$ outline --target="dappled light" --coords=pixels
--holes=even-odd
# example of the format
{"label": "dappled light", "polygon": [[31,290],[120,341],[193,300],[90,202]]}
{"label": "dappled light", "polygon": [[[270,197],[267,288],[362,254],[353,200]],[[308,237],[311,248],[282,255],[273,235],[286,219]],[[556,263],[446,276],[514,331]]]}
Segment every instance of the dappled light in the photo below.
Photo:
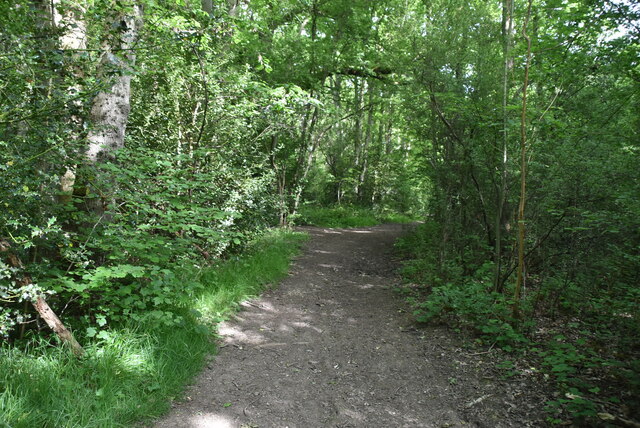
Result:
{"label": "dappled light", "polygon": [[[203,390],[218,401],[195,396],[184,405],[191,411],[168,426],[481,426],[640,426],[640,274],[640,2],[628,0],[117,0],[0,0],[0,427],[140,426],[152,423],[218,349],[229,370],[217,370]],[[442,327],[450,329],[431,341],[446,344],[439,354],[420,330]]]}
{"label": "dappled light", "polygon": [[332,264],[325,264],[320,263],[318,266],[331,269],[336,270],[342,269],[343,267],[342,265]]}
{"label": "dappled light", "polygon": [[[221,325],[218,329],[218,334],[228,340],[229,343],[234,344],[259,344],[264,342],[265,340],[263,336],[257,333],[247,332],[240,330],[235,327],[231,327],[227,325]],[[247,321],[245,318],[240,321]]]}
{"label": "dappled light", "polygon": [[[323,426],[328,425],[389,426],[438,426],[459,424],[463,419],[453,405],[448,361],[440,357],[441,348],[426,349],[413,336],[405,334],[406,318],[396,309],[399,302],[387,286],[396,280],[387,258],[393,239],[402,230],[397,227],[379,227],[355,240],[346,240],[341,235],[325,234],[310,242],[311,247],[295,261],[295,274],[288,276],[277,289],[271,290],[262,297],[245,303],[242,312],[220,325],[221,352],[201,375],[197,383],[186,392],[189,400],[175,404],[174,412],[159,422],[158,427],[180,427],[186,415],[194,415],[190,421],[231,421],[234,426]],[[342,270],[329,269],[322,276],[316,269],[317,265],[335,266],[339,260]],[[370,263],[360,264],[363,256]],[[423,385],[429,385],[429,394]]]}
{"label": "dappled light", "polygon": [[335,234],[339,235],[343,234],[343,232],[338,230],[327,229],[323,229],[323,232],[327,234]]}
{"label": "dappled light", "polygon": [[237,425],[233,423],[230,419],[213,413],[204,413],[202,414],[188,417],[188,423],[186,428],[237,428]]}
{"label": "dappled light", "polygon": [[385,287],[381,285],[376,285],[368,283],[369,284],[363,284],[358,286],[362,289],[370,289],[376,287]]}

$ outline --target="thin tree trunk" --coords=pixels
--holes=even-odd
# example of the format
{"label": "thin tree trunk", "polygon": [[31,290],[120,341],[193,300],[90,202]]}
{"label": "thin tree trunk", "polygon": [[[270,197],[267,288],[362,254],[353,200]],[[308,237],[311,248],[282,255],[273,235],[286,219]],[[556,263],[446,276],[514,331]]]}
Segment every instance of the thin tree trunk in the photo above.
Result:
{"label": "thin tree trunk", "polygon": [[531,40],[527,33],[527,28],[531,12],[532,0],[529,0],[527,13],[523,27],[522,34],[527,43],[527,53],[525,67],[521,116],[521,139],[520,144],[521,166],[520,171],[521,177],[520,184],[520,199],[518,213],[518,260],[517,277],[514,293],[513,318],[520,318],[520,301],[524,278],[524,262],[525,256],[524,252],[525,230],[525,212],[526,190],[527,144],[526,123],[527,101],[527,94],[529,79],[529,71],[531,56]]}
{"label": "thin tree trunk", "polygon": [[[376,165],[373,166],[374,175],[373,180],[373,189],[371,197],[371,203],[374,204],[378,200],[382,200],[379,178],[381,174],[380,169],[380,164],[385,165],[383,162],[384,140],[385,128],[385,122],[381,119],[378,124],[378,133],[376,137],[377,142],[376,145]],[[384,117],[384,105],[381,104],[380,117]]]}
{"label": "thin tree trunk", "polygon": [[287,214],[286,191],[286,168],[280,168],[277,163],[276,154],[278,143],[278,136],[274,134],[271,137],[270,160],[275,173],[276,183],[278,195],[279,221],[280,228],[287,225]]}
{"label": "thin tree trunk", "polygon": [[354,153],[355,157],[354,164],[356,170],[359,169],[361,152],[362,116],[362,111],[361,107],[364,82],[360,82],[358,78],[354,78],[354,102],[353,111],[357,112],[355,116],[355,125],[353,141],[354,147]]}
{"label": "thin tree trunk", "polygon": [[313,134],[318,118],[318,107],[315,106],[313,115],[309,126],[308,137],[310,141],[310,146],[307,152],[307,156],[303,166],[302,172],[296,182],[296,191],[293,209],[293,213],[296,213],[299,207],[304,186],[304,183],[313,163],[314,158],[320,141],[320,137],[314,137]]}
{"label": "thin tree trunk", "polygon": [[364,141],[361,152],[361,166],[356,189],[356,195],[359,201],[362,201],[362,189],[364,185],[366,177],[368,165],[368,158],[367,154],[372,138],[374,122],[374,107],[373,102],[374,88],[370,85],[368,89],[369,92],[368,101],[369,106],[367,120],[367,127]]}
{"label": "thin tree trunk", "polygon": [[504,0],[503,5],[503,52],[502,113],[502,122],[503,128],[501,157],[500,164],[500,181],[497,191],[496,212],[494,225],[495,231],[494,262],[495,267],[494,276],[494,289],[499,292],[502,290],[501,274],[502,252],[502,237],[504,205],[506,200],[507,182],[508,140],[508,113],[507,109],[509,89],[509,75],[513,66],[513,62],[510,56],[510,50],[512,42],[514,25],[513,12],[514,5],[512,0]]}

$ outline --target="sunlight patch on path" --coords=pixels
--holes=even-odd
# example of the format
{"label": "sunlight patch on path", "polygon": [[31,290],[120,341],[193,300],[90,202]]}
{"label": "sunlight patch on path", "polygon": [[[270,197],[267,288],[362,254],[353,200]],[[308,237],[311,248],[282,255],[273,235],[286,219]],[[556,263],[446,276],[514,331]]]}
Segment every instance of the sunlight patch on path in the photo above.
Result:
{"label": "sunlight patch on path", "polygon": [[189,425],[190,428],[233,428],[237,426],[229,419],[225,417],[215,414],[211,413],[205,413],[205,414],[193,416],[190,418]]}

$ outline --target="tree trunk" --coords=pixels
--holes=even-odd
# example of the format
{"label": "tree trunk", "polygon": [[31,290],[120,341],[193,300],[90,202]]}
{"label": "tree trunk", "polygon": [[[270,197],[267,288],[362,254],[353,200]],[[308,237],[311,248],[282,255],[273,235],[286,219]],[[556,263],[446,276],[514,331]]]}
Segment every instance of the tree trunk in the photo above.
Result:
{"label": "tree trunk", "polygon": [[275,173],[276,183],[278,195],[279,224],[281,228],[287,225],[287,220],[288,208],[286,200],[286,167],[279,167],[276,156],[276,153],[278,149],[278,135],[275,134],[271,136],[271,144],[269,158],[270,156],[270,161]]}
{"label": "tree trunk", "polygon": [[[79,82],[84,76],[83,70],[77,63],[79,56],[78,52],[86,48],[87,31],[84,19],[85,9],[81,3],[65,2],[63,5],[62,0],[36,1],[37,8],[42,11],[42,19],[40,23],[40,27],[58,28],[64,30],[54,46],[53,42],[51,48],[57,48],[63,51],[67,57],[71,58],[71,66],[66,66],[64,72],[73,77],[76,83],[67,88],[71,99],[83,89]],[[64,174],[60,178],[60,194],[57,198],[59,203],[67,203],[71,201],[75,179],[75,167],[69,165]],[[67,106],[71,110],[67,116],[68,123],[77,131],[83,128],[83,119],[78,113],[82,108],[82,100],[76,99]],[[81,136],[75,132],[71,134],[72,141],[77,141]]]}
{"label": "tree trunk", "polygon": [[362,97],[364,82],[362,82],[356,77],[354,80],[354,100],[353,111],[356,112],[355,117],[355,125],[353,137],[354,151],[354,165],[356,170],[359,169],[361,153],[362,116],[362,111],[361,107],[362,103]]}
{"label": "tree trunk", "polygon": [[58,336],[63,342],[68,345],[76,356],[80,356],[84,355],[84,350],[71,333],[64,325],[42,297],[38,297],[34,303],[32,304],[41,317],[46,323]]}
{"label": "tree trunk", "polygon": [[118,72],[110,78],[111,87],[97,94],[93,101],[90,116],[91,129],[87,137],[89,145],[85,155],[90,164],[98,163],[102,157],[108,157],[116,150],[123,147],[126,128],[130,107],[130,94],[131,72],[136,58],[134,49],[141,23],[142,11],[140,5],[134,4],[131,8],[131,13],[126,15],[118,15],[114,20],[112,27],[117,28],[116,32],[106,39],[103,43],[103,52],[100,65],[100,72],[104,78],[116,70]]}
{"label": "tree trunk", "polygon": [[373,106],[374,88],[371,84],[368,89],[369,93],[368,98],[369,107],[368,105],[367,127],[364,142],[361,151],[361,164],[356,189],[356,195],[359,201],[362,202],[362,189],[364,185],[367,173],[368,163],[368,149],[371,144],[374,122],[374,104]]}
{"label": "tree trunk", "polygon": [[305,144],[309,147],[306,153],[306,159],[303,157],[300,161],[304,163],[302,166],[302,171],[296,180],[296,188],[293,208],[292,212],[296,213],[299,207],[303,190],[304,190],[304,183],[313,163],[313,160],[319,144],[320,138],[316,137],[313,135],[318,116],[319,111],[317,106],[315,106],[308,132],[308,140]]}
{"label": "tree trunk", "polygon": [[500,182],[498,186],[496,198],[496,211],[494,223],[495,233],[494,260],[494,289],[499,292],[502,291],[501,273],[502,253],[502,237],[504,205],[506,200],[507,182],[508,138],[508,113],[507,109],[509,89],[509,74],[513,67],[513,62],[510,56],[510,50],[512,42],[514,25],[513,12],[514,7],[513,0],[504,0],[503,5],[503,16],[502,14],[503,28],[502,34],[503,40],[503,63],[502,102],[502,123],[503,127],[501,159],[499,163],[500,167]]}
{"label": "tree trunk", "polygon": [[527,53],[525,67],[521,116],[521,136],[520,149],[521,161],[520,175],[521,173],[520,199],[518,213],[518,257],[517,278],[514,293],[513,315],[515,319],[520,317],[520,301],[524,278],[524,268],[525,212],[526,190],[527,145],[526,124],[527,100],[527,92],[529,80],[529,71],[531,56],[531,40],[527,33],[527,28],[531,12],[532,0],[529,0],[527,13],[523,27],[522,33],[527,45]]}
{"label": "tree trunk", "polygon": [[211,16],[213,12],[213,0],[201,0],[201,6],[202,10]]}

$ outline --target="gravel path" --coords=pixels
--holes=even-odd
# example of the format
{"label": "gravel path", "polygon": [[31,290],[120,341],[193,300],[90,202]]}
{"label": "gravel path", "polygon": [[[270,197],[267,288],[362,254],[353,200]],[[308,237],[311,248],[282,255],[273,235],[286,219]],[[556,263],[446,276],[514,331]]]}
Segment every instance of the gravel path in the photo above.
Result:
{"label": "gravel path", "polygon": [[530,420],[505,420],[510,408],[504,398],[511,390],[496,386],[480,365],[473,365],[446,331],[438,328],[418,329],[413,326],[402,298],[393,291],[397,278],[392,255],[393,243],[407,227],[399,225],[385,225],[370,228],[350,229],[303,228],[311,235],[311,239],[293,265],[290,275],[277,287],[266,292],[261,298],[245,303],[243,311],[220,327],[221,351],[187,391],[185,400],[175,404],[171,413],[157,423],[157,427],[185,428],[268,427],[422,427],[527,426]]}

